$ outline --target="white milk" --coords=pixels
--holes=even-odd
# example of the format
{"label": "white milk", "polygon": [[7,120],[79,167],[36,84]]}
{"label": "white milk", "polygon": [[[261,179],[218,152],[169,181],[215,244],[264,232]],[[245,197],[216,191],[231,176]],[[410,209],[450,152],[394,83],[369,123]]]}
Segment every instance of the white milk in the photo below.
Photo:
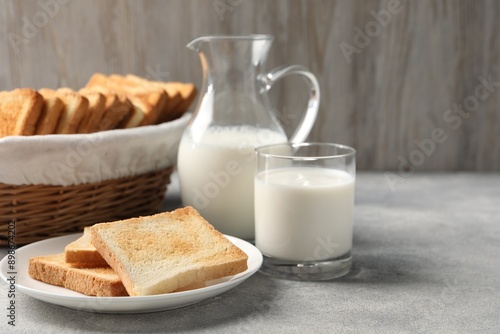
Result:
{"label": "white milk", "polygon": [[346,254],[351,250],[354,201],[354,178],[344,171],[310,167],[291,167],[271,170],[258,174],[255,179],[255,203],[256,245],[265,255],[279,259],[292,261],[319,260],[327,260]]}
{"label": "white milk", "polygon": [[254,240],[254,189],[255,157],[254,148],[258,145],[286,142],[287,137],[283,134],[248,126],[233,126],[229,127],[212,127],[194,141],[189,134],[184,135],[179,148],[178,163],[178,170],[182,200],[184,205],[190,205],[196,208],[204,218],[222,233],[249,240]]}

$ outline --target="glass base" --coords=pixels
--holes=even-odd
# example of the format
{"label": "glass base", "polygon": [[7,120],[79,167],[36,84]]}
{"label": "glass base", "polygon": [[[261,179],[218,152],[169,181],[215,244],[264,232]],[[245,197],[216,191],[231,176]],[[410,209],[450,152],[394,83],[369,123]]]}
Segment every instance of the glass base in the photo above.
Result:
{"label": "glass base", "polygon": [[271,276],[290,280],[303,281],[318,281],[335,279],[345,275],[351,270],[352,260],[350,252],[337,258],[322,261],[306,262],[301,262],[282,260],[263,255],[264,259],[260,271],[265,274]]}

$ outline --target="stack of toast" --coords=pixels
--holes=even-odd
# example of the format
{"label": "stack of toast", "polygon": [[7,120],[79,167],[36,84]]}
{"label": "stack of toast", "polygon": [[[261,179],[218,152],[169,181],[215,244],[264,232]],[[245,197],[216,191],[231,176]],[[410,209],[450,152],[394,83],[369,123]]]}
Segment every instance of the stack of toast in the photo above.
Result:
{"label": "stack of toast", "polygon": [[247,270],[247,255],[216,230],[192,207],[185,207],[174,211],[108,223],[101,223],[85,228],[83,236],[65,247],[64,253],[31,258],[29,262],[29,275],[33,278],[51,284],[60,286],[93,296],[141,296],[168,293],[203,286],[206,281],[236,274]]}
{"label": "stack of toast", "polygon": [[36,90],[26,88],[0,92],[0,138],[7,136],[87,133],[114,129],[127,128],[157,124],[170,121],[178,118],[186,112],[196,96],[196,87],[191,83],[151,81],[134,75],[107,75],[96,73],[90,79],[84,88],[77,91],[67,88],[50,89],[44,88]]}

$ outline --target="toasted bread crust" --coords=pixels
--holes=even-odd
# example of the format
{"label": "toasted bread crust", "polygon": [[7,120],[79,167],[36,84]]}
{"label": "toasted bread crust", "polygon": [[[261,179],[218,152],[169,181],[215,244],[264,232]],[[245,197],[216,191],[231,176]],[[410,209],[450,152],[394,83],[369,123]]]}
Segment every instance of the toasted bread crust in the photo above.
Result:
{"label": "toasted bread crust", "polygon": [[119,278],[116,274],[110,267],[102,268],[75,268],[64,261],[64,253],[51,255],[34,257],[29,260],[28,274],[33,278],[47,283],[67,288],[87,295],[96,296],[126,296],[128,295]]}
{"label": "toasted bread crust", "polygon": [[129,279],[125,269],[122,264],[114,254],[108,250],[107,245],[97,232],[91,230],[91,239],[93,244],[98,251],[105,260],[116,273],[120,277],[121,281],[125,288],[128,294],[132,296],[137,295],[133,292],[135,291],[134,287],[133,282]]}

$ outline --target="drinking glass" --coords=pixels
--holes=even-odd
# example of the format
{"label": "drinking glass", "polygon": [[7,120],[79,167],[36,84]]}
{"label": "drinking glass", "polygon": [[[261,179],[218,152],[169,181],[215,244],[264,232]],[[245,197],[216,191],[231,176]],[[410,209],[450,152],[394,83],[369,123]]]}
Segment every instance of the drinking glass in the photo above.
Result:
{"label": "drinking glass", "polygon": [[348,146],[330,143],[283,143],[263,146],[256,148],[256,170],[254,182],[255,228],[255,238],[256,246],[264,254],[264,262],[261,271],[272,276],[298,280],[327,280],[345,275],[351,268],[351,255],[353,228],[355,173],[355,150]]}

